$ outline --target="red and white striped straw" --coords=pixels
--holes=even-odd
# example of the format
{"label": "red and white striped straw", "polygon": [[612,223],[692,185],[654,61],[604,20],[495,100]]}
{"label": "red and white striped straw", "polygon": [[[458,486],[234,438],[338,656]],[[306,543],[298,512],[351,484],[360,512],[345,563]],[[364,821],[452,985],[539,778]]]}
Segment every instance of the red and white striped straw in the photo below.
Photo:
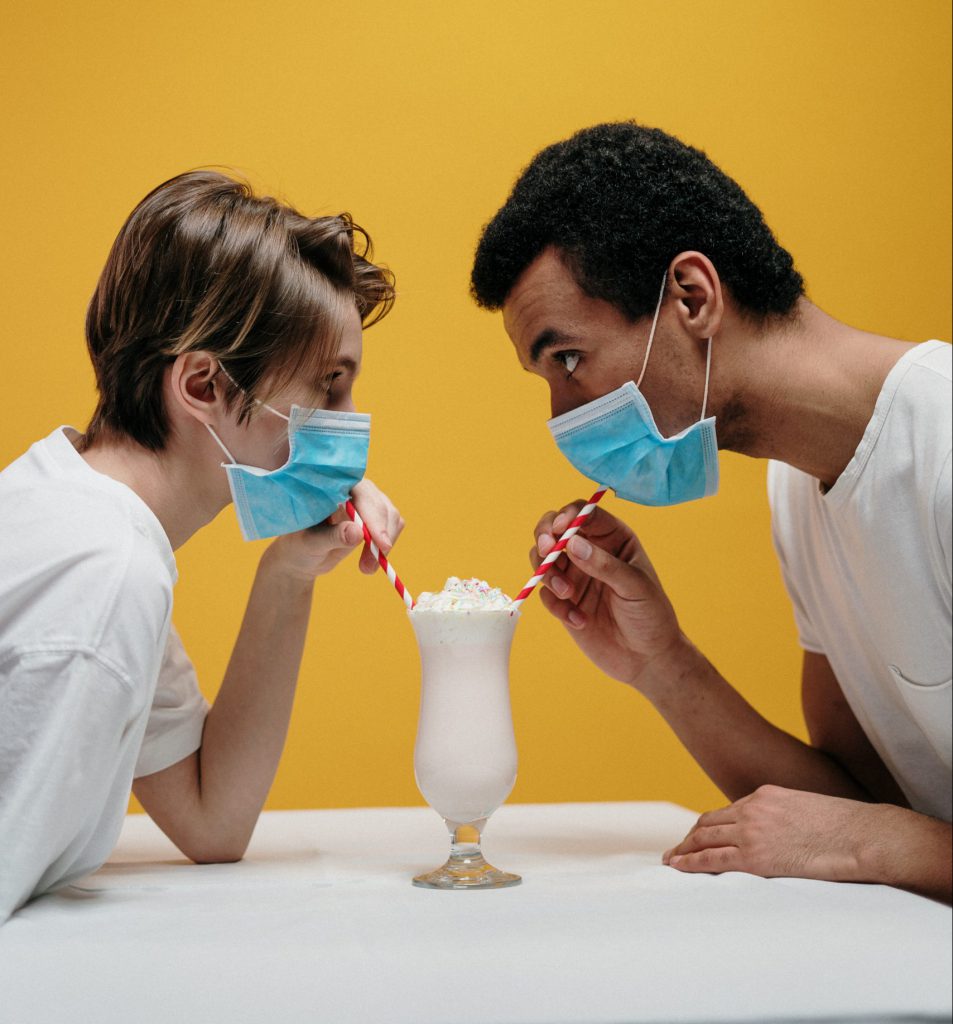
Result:
{"label": "red and white striped straw", "polygon": [[415,603],[412,597],[385,556],[374,541],[366,525],[358,513],[352,502],[348,500],[345,506],[348,516],[361,528],[367,545],[399,595],[400,595],[408,609],[412,609]]}
{"label": "red and white striped straw", "polygon": [[576,534],[594,510],[608,489],[603,487],[596,491],[575,518],[567,529],[560,537],[553,548],[540,564],[535,573],[513,601],[510,610],[517,610],[533,591],[559,557],[568,544],[570,539]]}

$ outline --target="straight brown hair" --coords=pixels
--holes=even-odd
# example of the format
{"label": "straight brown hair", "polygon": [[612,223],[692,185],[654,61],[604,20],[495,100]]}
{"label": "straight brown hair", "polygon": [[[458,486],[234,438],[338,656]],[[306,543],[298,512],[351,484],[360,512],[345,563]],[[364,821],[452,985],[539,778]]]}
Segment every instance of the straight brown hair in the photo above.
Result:
{"label": "straight brown hair", "polygon": [[166,445],[169,427],[161,389],[164,372],[180,353],[203,350],[226,362],[228,372],[239,386],[225,392],[228,402],[241,401],[240,420],[248,419],[257,403],[294,380],[322,381],[331,370],[337,351],[347,309],[356,307],[365,327],[377,322],[391,309],[395,295],[393,274],[371,261],[371,238],[347,214],[310,218],[272,197],[255,195],[248,183],[214,170],[187,171],[157,187],[134,208],[113,244],[86,314],[86,337],[100,397],[84,439],[87,447],[105,435],[125,436],[156,452]]}

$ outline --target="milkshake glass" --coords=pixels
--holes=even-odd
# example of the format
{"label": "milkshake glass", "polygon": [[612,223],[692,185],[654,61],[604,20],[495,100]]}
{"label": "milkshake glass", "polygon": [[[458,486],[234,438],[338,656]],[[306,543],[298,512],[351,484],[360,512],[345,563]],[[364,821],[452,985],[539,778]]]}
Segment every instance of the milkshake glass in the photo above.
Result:
{"label": "milkshake glass", "polygon": [[[516,781],[517,755],[510,708],[508,663],[510,648],[519,613],[508,609],[509,600],[480,581],[451,580],[441,595],[422,595],[409,615],[419,645],[422,668],[421,701],[414,762],[417,785],[428,804],[443,817],[451,835],[451,854],[444,866],[413,879],[416,886],[443,889],[497,888],[519,884],[520,876],[498,870],[486,862],[481,852],[481,834],[487,819],[505,800]],[[502,600],[479,601],[480,593],[446,598],[451,587],[474,589],[477,584]]]}

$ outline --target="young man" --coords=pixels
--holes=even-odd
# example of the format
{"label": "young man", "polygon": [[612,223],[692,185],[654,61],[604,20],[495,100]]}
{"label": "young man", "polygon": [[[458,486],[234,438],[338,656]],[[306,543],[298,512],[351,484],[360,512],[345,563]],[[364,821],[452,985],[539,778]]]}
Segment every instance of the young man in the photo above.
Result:
{"label": "young man", "polygon": [[[99,391],[98,407],[84,435],[60,427],[0,473],[0,924],[25,901],[97,868],[108,856],[120,829],[131,786],[146,810],[184,853],[199,863],[240,859],[272,782],[285,737],[309,616],[313,584],[361,542],[362,531],[336,510],[349,493],[382,549],[389,550],[404,525],[394,506],[364,477],[370,418],[353,413],[351,388],[361,364],[362,324],[379,319],[394,301],[391,276],[369,261],[369,241],[346,215],[311,219],[217,172],[190,172],[163,184],[141,201],[118,234],[88,311],[87,340]],[[278,537],[262,554],[240,631],[218,696],[210,710],[197,688],[194,671],[170,622],[176,570],[173,552],[233,499],[245,538]],[[375,562],[365,550],[360,568],[373,573]]]}
{"label": "young man", "polygon": [[[860,331],[827,316],[804,296],[801,278],[749,199],[700,152],[659,131],[623,122],[590,128],[537,154],[483,234],[472,273],[473,296],[486,308],[499,309],[522,366],[549,382],[556,443],[579,470],[625,499],[652,505],[669,505],[715,492],[719,447],[768,460],[774,538],[804,646],[803,702],[811,743],[803,743],[762,719],[685,637],[648,557],[628,525],[599,509],[549,574],[543,600],[595,665],[646,695],[733,804],[703,816],[664,862],[684,871],[729,871],[890,884],[951,901],[951,348],[937,341],[917,345]],[[536,566],[580,507],[576,504],[541,518],[532,559]]]}

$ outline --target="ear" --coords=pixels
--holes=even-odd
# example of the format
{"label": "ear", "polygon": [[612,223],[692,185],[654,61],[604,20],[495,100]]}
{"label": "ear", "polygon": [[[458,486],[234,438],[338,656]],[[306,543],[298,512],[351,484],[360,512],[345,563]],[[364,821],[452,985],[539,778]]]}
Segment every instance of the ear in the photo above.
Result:
{"label": "ear", "polygon": [[702,253],[695,251],[685,251],[676,256],[670,266],[670,293],[676,300],[676,314],[683,329],[698,340],[705,340],[716,335],[721,325],[724,312],[723,292],[719,276],[712,262]]}
{"label": "ear", "polygon": [[227,380],[220,372],[220,366],[216,357],[204,351],[191,351],[177,356],[170,369],[168,383],[170,392],[169,399],[178,411],[192,417],[202,424],[212,424],[218,421],[224,408],[224,391]]}

